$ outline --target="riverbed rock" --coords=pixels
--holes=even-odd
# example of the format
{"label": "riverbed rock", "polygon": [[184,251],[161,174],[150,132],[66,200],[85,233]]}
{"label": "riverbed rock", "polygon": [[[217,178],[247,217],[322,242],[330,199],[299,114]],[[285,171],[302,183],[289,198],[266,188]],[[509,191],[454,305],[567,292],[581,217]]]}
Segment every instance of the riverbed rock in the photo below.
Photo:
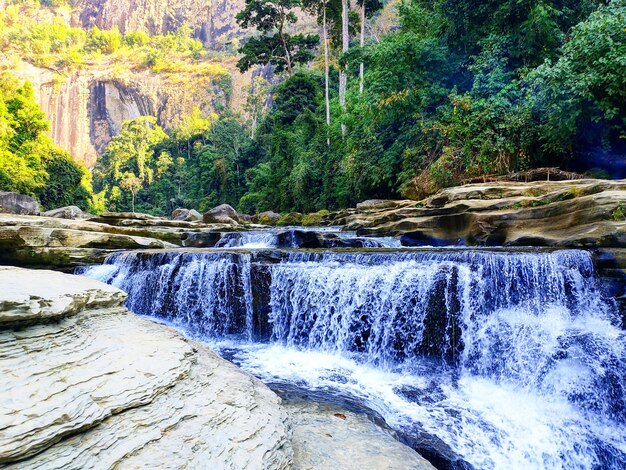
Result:
{"label": "riverbed rock", "polygon": [[233,207],[227,204],[222,204],[217,206],[204,214],[202,220],[206,223],[220,223],[234,225],[238,225],[242,222],[237,211]]}
{"label": "riverbed rock", "polygon": [[499,182],[472,184],[442,190],[430,197],[419,202],[409,200],[397,201],[394,207],[383,209],[351,209],[337,212],[330,221],[362,235],[406,235],[403,239],[407,245],[455,243],[473,246],[514,246],[595,247],[626,247],[626,181],[589,180],[536,182]]}
{"label": "riverbed rock", "polygon": [[75,206],[67,206],[63,207],[46,211],[41,214],[42,216],[49,217],[69,219],[78,219],[90,217],[90,216],[85,214],[79,207]]}
{"label": "riverbed rock", "polygon": [[38,202],[33,197],[14,192],[1,191],[0,194],[0,213],[4,212],[16,214],[31,215],[36,215],[40,213],[40,207]]}
{"label": "riverbed rock", "polygon": [[90,279],[53,272],[0,267],[0,304],[3,326],[0,330],[0,373],[4,379],[0,394],[0,468],[22,469],[143,468],[238,468],[287,469],[292,465],[291,433],[286,413],[278,397],[259,381],[217,356],[201,344],[188,340],[173,330],[130,313],[122,305],[125,293]]}
{"label": "riverbed rock", "polygon": [[114,251],[124,249],[155,248],[172,248],[178,246],[163,239],[180,240],[181,233],[168,228],[154,228],[150,230],[132,227],[119,227],[90,221],[34,216],[28,216],[0,213],[0,263],[4,264],[53,267],[63,269],[71,269],[77,265],[101,262],[104,257]]}
{"label": "riverbed rock", "polygon": [[277,221],[277,225],[282,226],[293,226],[300,225],[303,217],[301,213],[296,212],[292,212],[287,214],[282,217]]}
{"label": "riverbed rock", "polygon": [[362,414],[358,414],[333,405],[298,400],[286,402],[286,408],[292,418],[294,458],[293,466],[294,470],[303,469],[377,470],[382,469],[405,470],[435,470],[431,464],[412,449],[398,442],[389,431],[377,425]]}
{"label": "riverbed rock", "polygon": [[279,220],[281,219],[281,215],[272,211],[266,211],[264,212],[258,213],[252,216],[252,221],[255,223],[265,225],[276,225]]}
{"label": "riverbed rock", "polygon": [[[46,266],[67,269],[80,264],[100,262],[107,251],[126,249],[157,248],[168,248],[185,245],[185,240],[204,240],[208,236],[195,234],[214,232],[234,228],[228,224],[210,224],[166,219],[145,215],[126,213],[109,213],[89,219],[69,219],[0,213],[0,262],[5,264]],[[138,218],[124,219],[135,214]]]}
{"label": "riverbed rock", "polygon": [[357,203],[356,208],[358,210],[366,210],[387,209],[396,207],[397,202],[393,200],[371,199],[373,200],[367,200],[360,203]]}
{"label": "riverbed rock", "polygon": [[172,212],[171,219],[175,220],[188,221],[192,222],[195,221],[202,221],[202,215],[197,211],[193,209],[177,208]]}

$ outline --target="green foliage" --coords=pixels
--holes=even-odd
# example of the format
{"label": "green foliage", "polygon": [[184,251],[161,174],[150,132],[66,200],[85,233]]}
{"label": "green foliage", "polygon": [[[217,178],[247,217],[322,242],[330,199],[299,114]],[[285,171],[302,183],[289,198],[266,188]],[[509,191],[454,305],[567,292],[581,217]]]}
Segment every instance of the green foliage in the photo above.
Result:
{"label": "green foliage", "polygon": [[121,133],[113,139],[94,170],[94,184],[97,191],[102,191],[109,209],[116,210],[134,210],[163,215],[169,214],[174,207],[184,205],[205,211],[223,202],[237,205],[245,190],[244,169],[249,167],[243,150],[249,143],[248,133],[236,120],[226,117],[218,120],[216,116],[203,117],[197,109],[192,115],[183,120],[183,125],[168,137],[151,117],[143,117],[124,123]]}
{"label": "green foliage", "polygon": [[254,27],[263,35],[259,38],[250,38],[238,51],[243,55],[236,65],[242,73],[248,70],[255,65],[273,65],[277,73],[287,72],[291,75],[296,65],[310,62],[313,58],[312,50],[319,42],[319,36],[299,34],[293,35],[288,34],[286,30],[288,25],[296,23],[297,19],[294,9],[302,6],[302,0],[246,0],[245,8],[236,15],[237,23],[244,28]]}
{"label": "green foliage", "polygon": [[619,203],[617,207],[611,212],[611,219],[614,221],[618,222],[625,221],[626,219],[626,204],[622,203]]}
{"label": "green foliage", "polygon": [[122,36],[117,26],[110,30],[101,30],[95,25],[90,32],[84,47],[86,52],[92,52],[97,51],[101,53],[109,55],[112,54],[118,50],[122,44]]}
{"label": "green foliage", "polygon": [[109,30],[101,30],[97,26],[88,31],[69,25],[63,6],[56,4],[57,0],[53,0],[42,8],[38,3],[26,2],[17,2],[8,6],[0,12],[0,49],[16,54],[38,66],[63,70],[69,70],[81,67],[86,63],[100,60],[107,57],[118,58],[131,66],[146,67],[159,71],[180,68],[188,61],[196,61],[206,56],[206,51],[201,42],[191,37],[193,31],[184,24],[174,32],[151,36],[142,32],[130,32],[124,35],[115,27]]}
{"label": "green foliage", "polygon": [[0,189],[19,192],[37,197],[44,207],[49,209],[72,204],[88,210],[92,209],[91,189],[87,169],[72,160],[69,154],[54,144],[46,133],[49,125],[35,100],[32,85],[27,81],[23,84],[8,73],[1,73],[0,78]]}

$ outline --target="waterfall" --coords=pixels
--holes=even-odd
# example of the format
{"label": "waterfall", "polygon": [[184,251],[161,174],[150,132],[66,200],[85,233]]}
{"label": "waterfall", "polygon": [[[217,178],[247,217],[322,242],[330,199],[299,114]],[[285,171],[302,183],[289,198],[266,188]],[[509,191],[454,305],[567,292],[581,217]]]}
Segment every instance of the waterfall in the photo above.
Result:
{"label": "waterfall", "polygon": [[[136,313],[159,317],[209,342],[232,338],[241,349],[240,363],[272,381],[285,376],[311,387],[333,388],[362,398],[399,429],[424,429],[444,440],[471,463],[480,467],[496,468],[501,464],[513,468],[622,468],[626,463],[626,436],[621,428],[626,422],[626,343],[614,303],[604,295],[588,251],[533,251],[434,249],[428,250],[321,251],[124,253],[110,256],[103,265],[84,269],[84,274],[115,285],[129,293],[128,307]],[[544,437],[514,435],[500,426],[522,426],[523,419],[538,421],[533,425],[547,433]],[[507,403],[511,398],[542,402],[523,416],[516,416],[509,407],[526,407],[526,403]],[[389,389],[367,383],[363,369],[387,377]],[[519,467],[501,456],[508,453],[521,461]],[[295,363],[317,359],[294,372]],[[548,415],[558,424],[543,423]],[[485,394],[492,398],[493,404],[485,403]],[[322,360],[336,365],[322,366]]]}

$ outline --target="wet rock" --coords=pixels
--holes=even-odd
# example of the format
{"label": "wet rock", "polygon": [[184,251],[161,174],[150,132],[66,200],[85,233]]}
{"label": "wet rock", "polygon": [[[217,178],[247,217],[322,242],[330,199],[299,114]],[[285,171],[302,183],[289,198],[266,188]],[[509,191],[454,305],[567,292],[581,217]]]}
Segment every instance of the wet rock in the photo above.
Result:
{"label": "wet rock", "polygon": [[214,247],[220,240],[223,235],[219,232],[209,232],[204,231],[200,232],[189,232],[183,235],[182,240],[183,246],[187,247],[200,248]]}
{"label": "wet rock", "polygon": [[[149,468],[171,467],[288,469],[292,463],[291,431],[279,398],[259,381],[214,354],[203,345],[186,339],[171,329],[131,314],[121,305],[126,295],[117,289],[87,278],[48,271],[36,271],[0,267],[0,285],[12,287],[0,290],[3,320],[10,319],[0,331],[0,375],[11,378],[0,390],[0,465],[14,469]],[[43,321],[52,317],[57,321]]]}
{"label": "wet rock", "polygon": [[227,204],[222,204],[212,209],[203,215],[203,222],[208,223],[218,223],[234,225],[239,225],[241,222],[239,215],[235,209],[231,206]]}
{"label": "wet rock", "polygon": [[423,246],[433,246],[437,247],[444,246],[457,246],[465,244],[462,239],[442,239],[430,236],[422,231],[415,231],[403,234],[400,238],[401,245],[410,247]]}
{"label": "wet rock", "polygon": [[197,211],[193,209],[177,208],[172,212],[171,219],[176,220],[187,221],[191,222],[196,221],[202,221],[202,215]]}
{"label": "wet rock", "polygon": [[0,212],[6,212],[15,214],[30,215],[36,215],[40,213],[40,206],[36,199],[32,197],[14,192],[0,192]]}
{"label": "wet rock", "polygon": [[40,215],[47,217],[51,217],[69,219],[77,219],[86,218],[91,216],[84,213],[79,207],[75,206],[67,206],[59,208],[50,210],[43,213]]}
{"label": "wet rock", "polygon": [[336,235],[323,235],[323,248],[345,248],[349,249],[380,247],[380,245],[375,243],[371,240],[367,240],[363,238],[353,237],[347,238],[343,238]]}
{"label": "wet rock", "polygon": [[317,248],[322,248],[324,245],[318,233],[312,231],[294,230],[285,230],[277,233],[277,248],[308,248],[312,249]]}

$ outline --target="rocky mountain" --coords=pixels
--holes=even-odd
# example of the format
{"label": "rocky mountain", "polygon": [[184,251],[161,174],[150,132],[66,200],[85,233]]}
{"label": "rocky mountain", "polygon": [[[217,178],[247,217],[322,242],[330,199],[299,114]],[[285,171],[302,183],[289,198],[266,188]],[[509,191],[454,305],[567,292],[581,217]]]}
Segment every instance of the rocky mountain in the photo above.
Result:
{"label": "rocky mountain", "polygon": [[61,76],[53,71],[21,61],[13,71],[18,77],[29,80],[33,85],[41,107],[50,122],[52,136],[56,143],[69,151],[76,160],[84,162],[88,167],[93,167],[98,154],[103,153],[108,143],[120,130],[123,122],[141,116],[156,116],[160,125],[165,129],[172,129],[180,125],[184,117],[191,114],[196,107],[206,116],[218,108],[229,106],[240,99],[242,76],[237,77],[238,90],[232,91],[232,76],[235,72],[234,62],[230,60],[212,66],[212,73],[201,74],[207,68],[199,68],[198,73],[186,71],[182,73],[154,73],[149,70],[135,70],[113,65],[103,67],[99,64],[73,71],[66,76]]}
{"label": "rocky mountain", "polygon": [[96,26],[102,29],[110,29],[117,26],[121,32],[142,31],[152,34],[164,34],[176,30],[183,25],[189,25],[194,31],[196,36],[208,47],[214,49],[221,47],[233,39],[244,37],[247,33],[238,26],[235,20],[236,13],[243,8],[245,2],[241,0],[196,1],[192,0],[79,0],[75,5],[72,20],[75,25],[79,25],[87,29]]}

